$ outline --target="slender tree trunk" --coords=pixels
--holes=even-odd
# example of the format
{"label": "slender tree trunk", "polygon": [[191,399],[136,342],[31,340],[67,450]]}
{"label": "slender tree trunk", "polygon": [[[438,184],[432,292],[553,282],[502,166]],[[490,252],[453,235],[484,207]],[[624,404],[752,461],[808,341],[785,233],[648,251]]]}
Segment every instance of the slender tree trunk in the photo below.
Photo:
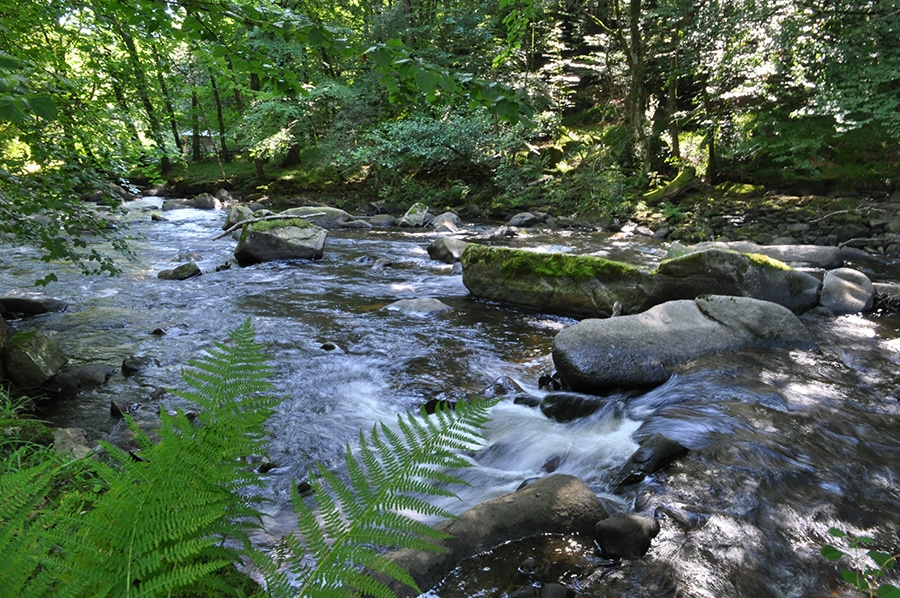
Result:
{"label": "slender tree trunk", "polygon": [[[263,166],[263,162],[260,158],[256,157],[253,159],[257,177],[260,181],[265,179],[265,174]],[[257,73],[251,73],[250,85],[251,91],[260,91],[261,87],[261,81]]]}
{"label": "slender tree trunk", "polygon": [[191,112],[192,134],[192,161],[197,162],[202,160],[200,133],[199,100],[195,90],[192,87],[191,96]]}
{"label": "slender tree trunk", "polygon": [[137,91],[145,112],[147,116],[151,139],[156,143],[161,156],[160,163],[161,172],[165,175],[170,169],[170,164],[157,115],[151,100],[149,91],[150,87],[132,36],[120,23],[116,22],[114,26],[117,34],[123,42],[134,74]]}
{"label": "slender tree trunk", "polygon": [[156,65],[156,72],[157,80],[163,95],[165,108],[168,116],[175,147],[179,147],[180,143],[180,137],[178,129],[176,116],[173,107],[170,94],[162,72],[163,63],[155,46],[152,47],[153,54]]}
{"label": "slender tree trunk", "polygon": [[640,22],[642,11],[642,0],[630,0],[629,7],[629,43],[630,91],[628,101],[628,113],[629,126],[638,160],[644,173],[648,172],[650,167],[650,155],[645,127],[646,123],[646,96],[644,84],[643,43],[640,27]]}
{"label": "slender tree trunk", "polygon": [[226,142],[226,132],[224,120],[223,109],[218,87],[213,71],[210,68],[209,73],[211,87],[216,107],[217,118],[220,138],[221,158],[226,162],[230,162],[231,158]]}

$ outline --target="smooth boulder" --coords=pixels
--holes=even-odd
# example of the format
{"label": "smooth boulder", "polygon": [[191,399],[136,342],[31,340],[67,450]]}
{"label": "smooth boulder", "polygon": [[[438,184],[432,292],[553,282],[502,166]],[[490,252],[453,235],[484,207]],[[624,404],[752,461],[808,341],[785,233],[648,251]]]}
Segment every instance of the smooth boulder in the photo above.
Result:
{"label": "smooth boulder", "polygon": [[443,236],[435,240],[428,246],[427,251],[430,258],[434,260],[450,264],[460,261],[463,251],[469,243],[463,240],[451,237]]}
{"label": "smooth boulder", "polygon": [[875,295],[875,288],[873,283],[864,273],[848,268],[840,268],[826,272],[823,281],[819,304],[836,314],[851,314],[870,310],[873,306]]}
{"label": "smooth boulder", "polygon": [[634,514],[616,514],[597,523],[595,527],[595,539],[601,550],[603,556],[611,558],[638,558],[644,556],[651,546],[651,542],[658,534],[660,530],[659,522],[653,518]]}
{"label": "smooth boulder", "polygon": [[794,245],[783,244],[761,245],[748,241],[738,241],[734,242],[704,242],[688,247],[676,244],[670,249],[668,257],[675,257],[710,248],[728,249],[742,253],[763,255],[788,264],[794,267],[805,267],[829,269],[842,267],[843,263],[841,251],[838,247],[800,244]]}
{"label": "smooth boulder", "polygon": [[324,245],[328,234],[325,229],[298,218],[299,219],[281,219],[258,222],[245,226],[234,254],[239,264],[246,265],[267,261],[297,259],[317,259],[322,257]]}
{"label": "smooth boulder", "polygon": [[12,314],[35,315],[51,312],[65,312],[68,308],[68,303],[61,300],[50,298],[5,297],[0,298],[0,314],[8,315]]}
{"label": "smooth boulder", "polygon": [[[540,479],[515,492],[480,504],[460,514],[458,518],[439,523],[436,527],[451,536],[439,544],[443,552],[404,550],[396,551],[388,556],[394,563],[409,572],[421,589],[426,590],[434,586],[465,558],[478,554],[504,543],[544,534],[561,533],[591,535],[597,523],[608,516],[598,497],[579,478],[561,474],[554,474]],[[401,597],[409,597],[417,595],[412,589],[394,582],[392,589]]]}
{"label": "smooth boulder", "polygon": [[565,389],[592,394],[602,394],[614,389],[653,387],[667,381],[674,368],[702,356],[716,353],[770,347],[811,347],[813,343],[811,335],[799,319],[788,309],[774,303],[746,297],[706,296],[691,300],[682,300],[665,303],[640,314],[604,319],[586,319],[559,332],[553,342],[552,357]]}

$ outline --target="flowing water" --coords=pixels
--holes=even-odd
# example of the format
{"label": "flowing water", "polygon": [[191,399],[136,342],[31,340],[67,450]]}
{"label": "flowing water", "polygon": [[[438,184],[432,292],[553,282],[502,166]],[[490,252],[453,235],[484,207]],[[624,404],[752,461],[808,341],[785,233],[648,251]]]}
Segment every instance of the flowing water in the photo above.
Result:
{"label": "flowing water", "polygon": [[[576,538],[546,538],[502,547],[462,564],[430,597],[501,597],[524,586],[559,580],[585,596],[788,597],[854,595],[841,586],[836,568],[818,555],[830,526],[874,537],[880,549],[898,551],[900,451],[900,317],[888,313],[867,316],[803,317],[819,343],[812,351],[759,351],[697,360],[659,388],[627,400],[625,408],[566,423],[550,421],[535,409],[505,401],[494,407],[485,442],[464,474],[470,485],[444,505],[456,512],[515,489],[524,481],[545,474],[550,462],[557,472],[577,475],[593,488],[611,511],[630,511],[659,517],[662,530],[644,559],[608,562],[596,557],[592,544]],[[44,292],[70,302],[69,310],[12,323],[21,329],[38,329],[54,337],[75,363],[106,363],[118,367],[126,356],[144,356],[150,365],[131,377],[116,373],[105,386],[58,405],[45,416],[58,425],[83,427],[91,437],[129,443],[124,423],[110,415],[110,401],[129,406],[138,421],[150,424],[159,408],[177,405],[161,388],[179,387],[183,364],[249,317],[271,356],[282,401],[270,423],[272,463],[265,492],[272,500],[260,544],[271,545],[292,528],[288,489],[316,461],[335,463],[345,444],[380,420],[389,420],[432,399],[453,399],[477,394],[503,375],[538,396],[537,379],[553,370],[549,354],[554,334],[575,320],[474,300],[448,265],[429,260],[426,249],[435,234],[405,230],[331,231],[322,260],[272,263],[215,270],[232,259],[233,240],[209,240],[220,231],[224,213],[186,209],[165,211],[166,222],[153,222],[141,207],[153,199],[134,204],[128,218],[138,262],[123,262],[124,274],[117,278],[85,278],[64,266],[53,267],[60,280]],[[491,236],[492,226],[472,227],[470,238],[549,251],[578,251],[652,267],[665,254],[665,247],[646,238],[562,231],[509,238]],[[682,443],[691,451],[664,471],[624,490],[610,488],[610,478],[647,436],[657,431]],[[30,295],[46,268],[29,248],[7,247],[0,269],[2,294]],[[434,315],[414,315],[390,308],[397,299],[436,297],[452,308]],[[184,281],[160,281],[155,274],[190,259],[197,261],[205,275]],[[864,266],[873,279],[900,280],[897,263]],[[528,556],[537,560],[537,573],[525,576],[517,567]]]}

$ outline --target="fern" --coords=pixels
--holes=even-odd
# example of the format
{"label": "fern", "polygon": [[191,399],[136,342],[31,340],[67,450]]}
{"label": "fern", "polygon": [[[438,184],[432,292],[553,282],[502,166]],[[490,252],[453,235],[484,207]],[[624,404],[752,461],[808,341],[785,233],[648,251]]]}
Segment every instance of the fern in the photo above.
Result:
{"label": "fern", "polygon": [[295,577],[292,585],[283,578],[270,580],[269,589],[277,596],[301,596],[305,598],[328,598],[370,596],[381,598],[394,598],[395,594],[384,580],[392,579],[418,590],[412,577],[385,557],[382,551],[387,548],[408,548],[422,550],[440,550],[439,541],[446,538],[446,534],[411,517],[412,513],[447,518],[453,515],[420,496],[455,496],[446,486],[462,483],[449,469],[468,466],[468,462],[460,453],[470,450],[481,441],[481,431],[488,419],[486,414],[492,403],[477,400],[471,404],[460,403],[455,411],[444,408],[432,416],[399,416],[397,432],[384,424],[377,425],[368,437],[360,433],[358,457],[347,447],[345,458],[348,481],[344,480],[321,466],[310,476],[315,508],[306,504],[295,490],[294,499],[300,537],[292,536],[285,538],[290,571]]}
{"label": "fern", "polygon": [[203,357],[192,362],[182,375],[190,390],[178,393],[201,408],[196,420],[181,412],[161,414],[158,443],[129,421],[140,449],[138,458],[108,443],[101,443],[108,458],[105,462],[88,462],[104,491],[88,499],[80,492],[67,492],[53,508],[40,509],[55,482],[48,465],[1,477],[0,498],[9,506],[0,519],[0,548],[17,551],[23,573],[14,575],[7,563],[0,567],[1,596],[104,597],[142,597],[170,595],[179,588],[203,586],[214,572],[252,553],[247,533],[260,517],[253,497],[242,491],[261,482],[244,458],[263,452],[263,425],[276,401],[268,397],[270,368],[248,320],[230,334],[229,344],[218,344]]}

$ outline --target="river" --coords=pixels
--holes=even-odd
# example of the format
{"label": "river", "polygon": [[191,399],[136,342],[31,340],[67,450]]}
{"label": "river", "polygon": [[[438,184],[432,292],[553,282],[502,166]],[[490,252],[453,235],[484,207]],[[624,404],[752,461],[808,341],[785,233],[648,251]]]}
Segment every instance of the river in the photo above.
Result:
{"label": "river", "polygon": [[[562,423],[549,420],[537,410],[507,401],[496,406],[475,466],[464,472],[470,485],[445,505],[457,512],[518,487],[525,480],[542,475],[548,462],[588,483],[610,509],[658,516],[663,529],[644,559],[610,563],[597,558],[591,546],[573,539],[551,538],[523,546],[502,547],[464,565],[429,595],[437,598],[500,597],[527,583],[560,581],[585,596],[790,597],[854,595],[819,551],[831,526],[874,537],[879,548],[897,553],[900,461],[900,316],[877,313],[839,317],[803,316],[819,345],[815,350],[758,351],[699,359],[659,388],[629,400],[623,413]],[[256,539],[265,546],[292,528],[287,489],[316,460],[330,465],[361,430],[434,399],[453,399],[477,394],[503,375],[538,396],[537,378],[553,371],[550,349],[554,334],[576,320],[473,299],[449,265],[430,260],[425,249],[437,235],[427,231],[400,229],[330,231],[323,259],[216,269],[232,260],[233,239],[213,240],[226,216],[222,212],[182,209],[165,211],[165,222],[153,222],[144,208],[153,198],[134,205],[126,217],[137,261],[121,260],[121,277],[86,277],[62,264],[52,266],[60,281],[40,292],[70,302],[69,310],[12,323],[51,335],[76,363],[108,363],[118,370],[106,385],[56,405],[46,416],[56,425],[84,427],[92,438],[128,443],[124,422],[110,415],[110,401],[132,406],[136,420],[150,424],[160,406],[172,407],[174,399],[158,389],[180,386],[179,372],[188,360],[249,317],[277,372],[274,382],[284,399],[269,423],[271,438],[266,528]],[[579,251],[652,267],[665,254],[665,244],[646,238],[568,231],[529,233],[513,238],[491,236],[493,225],[468,228],[470,238],[551,251]],[[662,432],[691,450],[663,472],[624,490],[610,489],[610,478],[648,434]],[[30,295],[48,267],[28,247],[6,247],[0,271],[3,294]],[[437,298],[452,308],[435,316],[409,314],[389,308],[396,300],[422,297]],[[185,281],[158,280],[157,272],[193,258],[205,274]],[[127,378],[118,369],[124,357],[144,356],[151,365]],[[899,280],[897,263],[865,267],[873,279]],[[537,555],[542,579],[526,578],[515,568],[525,557]]]}

